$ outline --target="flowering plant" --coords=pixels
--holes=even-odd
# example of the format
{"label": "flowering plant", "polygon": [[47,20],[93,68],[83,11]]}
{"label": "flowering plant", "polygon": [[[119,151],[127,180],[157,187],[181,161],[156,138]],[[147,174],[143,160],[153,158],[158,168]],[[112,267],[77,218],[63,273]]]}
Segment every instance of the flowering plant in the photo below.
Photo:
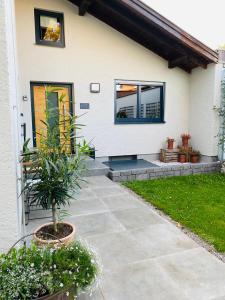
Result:
{"label": "flowering plant", "polygon": [[94,283],[98,270],[96,260],[94,255],[77,241],[68,246],[64,246],[59,248],[53,249],[49,247],[41,248],[34,244],[29,247],[23,246],[18,249],[13,249],[7,254],[0,254],[0,300],[25,300],[38,299],[44,296],[52,295],[59,292],[64,292],[68,299],[75,299],[77,292],[83,290],[88,286]]}
{"label": "flowering plant", "polygon": [[186,139],[190,139],[191,138],[190,134],[186,133],[185,133],[181,135],[182,140],[183,138]]}

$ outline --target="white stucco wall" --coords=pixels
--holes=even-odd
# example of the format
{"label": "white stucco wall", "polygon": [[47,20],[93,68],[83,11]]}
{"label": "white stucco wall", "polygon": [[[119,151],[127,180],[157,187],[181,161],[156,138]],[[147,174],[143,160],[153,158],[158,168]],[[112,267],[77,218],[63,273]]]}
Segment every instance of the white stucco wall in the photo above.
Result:
{"label": "white stucco wall", "polygon": [[[178,140],[181,133],[188,132],[189,89],[189,75],[180,69],[168,69],[168,62],[88,14],[83,17],[78,16],[77,8],[67,1],[59,0],[16,0],[16,7],[18,46],[20,71],[21,95],[28,95],[29,101],[23,103],[22,109],[28,126],[28,132],[31,136],[31,114],[30,91],[30,81],[74,82],[75,106],[76,115],[86,114],[78,121],[86,125],[83,131],[84,136],[96,146],[98,156],[105,156],[139,154],[158,153],[168,135]],[[166,82],[165,115],[165,124],[115,125],[114,120],[114,79],[158,81]],[[34,7],[64,12],[66,47],[62,49],[35,45],[34,16]],[[89,89],[90,82],[99,82],[101,86],[101,94],[90,94]],[[90,102],[90,110],[80,110],[78,105],[82,102]]]}
{"label": "white stucco wall", "polygon": [[217,146],[218,142],[216,135],[218,134],[219,123],[219,119],[217,113],[213,108],[220,105],[220,93],[221,85],[220,87],[222,66],[221,64],[210,64],[206,70],[199,68],[192,71],[190,82],[190,103],[189,126],[189,131],[192,137],[192,143],[194,148],[199,150],[203,155],[210,156],[217,156],[218,152]]}
{"label": "white stucco wall", "polygon": [[13,42],[14,38],[13,33],[13,1],[9,0],[0,0],[0,209],[1,213],[0,220],[0,251],[6,250],[15,242],[19,235],[21,230],[21,219],[18,218],[18,215],[21,211],[21,207],[19,204],[17,197],[16,170],[18,161],[16,157],[17,149],[16,137],[17,135],[15,131],[17,119],[14,117],[17,113],[17,108],[15,104],[16,87],[15,83],[14,60],[14,55]]}

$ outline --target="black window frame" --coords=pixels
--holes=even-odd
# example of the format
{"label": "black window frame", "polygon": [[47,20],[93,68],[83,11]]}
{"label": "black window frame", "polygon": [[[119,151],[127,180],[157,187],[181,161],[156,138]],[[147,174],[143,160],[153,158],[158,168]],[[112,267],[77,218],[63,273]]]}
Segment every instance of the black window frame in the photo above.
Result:
{"label": "black window frame", "polygon": [[[65,46],[65,37],[64,18],[64,14],[61,12],[52,11],[35,8],[34,10],[35,30],[35,36],[36,44],[39,45],[55,47],[64,48]],[[59,19],[61,32],[60,33],[60,40],[56,42],[52,41],[46,41],[41,39],[40,24],[40,17],[42,16],[51,17]]]}
{"label": "black window frame", "polygon": [[[114,85],[114,123],[117,124],[161,124],[166,123],[164,118],[165,104],[165,96],[166,84],[165,82],[149,81],[143,81],[119,80],[115,80]],[[161,88],[160,99],[160,117],[158,118],[139,118],[141,117],[135,118],[117,118],[117,101],[116,103],[117,97],[117,92],[116,87],[118,84],[131,85],[135,85],[139,87],[144,86],[149,85],[158,86]],[[141,116],[141,106],[137,104],[137,116]],[[140,88],[138,88],[138,96],[137,96],[140,100],[140,92],[141,94]]]}

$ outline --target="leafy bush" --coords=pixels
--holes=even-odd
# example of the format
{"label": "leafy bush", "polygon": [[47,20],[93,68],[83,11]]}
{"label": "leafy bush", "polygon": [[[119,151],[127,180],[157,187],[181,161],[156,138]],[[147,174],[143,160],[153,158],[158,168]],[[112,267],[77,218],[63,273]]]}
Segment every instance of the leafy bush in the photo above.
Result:
{"label": "leafy bush", "polygon": [[1,254],[0,259],[0,300],[21,300],[36,299],[42,296],[55,294],[60,291],[64,291],[69,295],[69,291],[73,290],[76,291],[83,290],[94,282],[97,274],[97,264],[93,254],[78,242],[75,242],[67,246],[55,249],[49,247],[41,248],[34,244],[29,247],[24,246],[18,249],[13,249],[7,254]]}

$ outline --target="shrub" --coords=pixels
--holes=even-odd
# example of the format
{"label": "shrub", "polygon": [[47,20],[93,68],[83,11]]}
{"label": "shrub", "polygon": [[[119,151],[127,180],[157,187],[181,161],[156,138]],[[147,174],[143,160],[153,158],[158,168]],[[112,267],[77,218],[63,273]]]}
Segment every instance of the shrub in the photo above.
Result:
{"label": "shrub", "polygon": [[41,248],[34,244],[29,247],[24,246],[18,249],[13,249],[7,254],[0,254],[0,300],[26,300],[35,299],[47,295],[52,295],[58,292],[63,291],[69,295],[70,291],[76,292],[83,290],[94,282],[97,274],[97,265],[96,260],[93,254],[78,242],[74,242],[68,246],[54,249],[49,247]]}

